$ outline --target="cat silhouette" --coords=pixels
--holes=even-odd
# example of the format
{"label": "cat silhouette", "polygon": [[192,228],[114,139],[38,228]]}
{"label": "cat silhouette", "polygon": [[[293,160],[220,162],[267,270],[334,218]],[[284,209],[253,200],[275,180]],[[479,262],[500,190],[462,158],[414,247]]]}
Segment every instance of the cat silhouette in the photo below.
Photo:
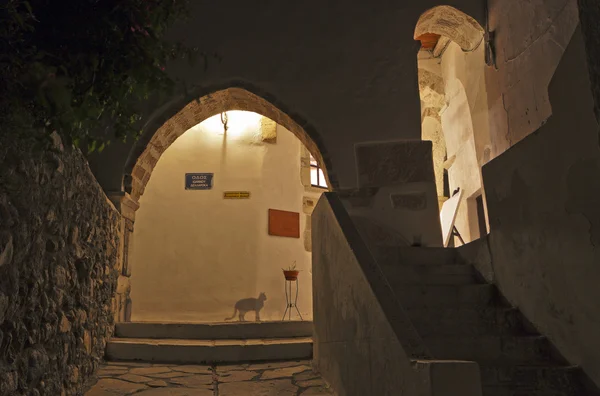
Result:
{"label": "cat silhouette", "polygon": [[264,303],[267,299],[265,292],[261,292],[257,298],[248,298],[242,299],[236,302],[234,306],[234,311],[231,317],[224,319],[227,321],[234,319],[237,313],[240,322],[245,322],[245,314],[250,311],[255,311],[256,317],[256,321],[260,321],[260,311],[264,308]]}

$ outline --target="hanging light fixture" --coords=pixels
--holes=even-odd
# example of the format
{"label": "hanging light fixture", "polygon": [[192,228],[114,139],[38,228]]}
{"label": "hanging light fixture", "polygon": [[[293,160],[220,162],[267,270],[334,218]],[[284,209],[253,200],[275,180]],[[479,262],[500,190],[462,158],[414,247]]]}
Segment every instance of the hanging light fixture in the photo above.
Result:
{"label": "hanging light fixture", "polygon": [[226,112],[222,112],[220,116],[221,116],[221,121],[223,125],[224,130],[224,134],[226,134],[228,129],[228,116]]}

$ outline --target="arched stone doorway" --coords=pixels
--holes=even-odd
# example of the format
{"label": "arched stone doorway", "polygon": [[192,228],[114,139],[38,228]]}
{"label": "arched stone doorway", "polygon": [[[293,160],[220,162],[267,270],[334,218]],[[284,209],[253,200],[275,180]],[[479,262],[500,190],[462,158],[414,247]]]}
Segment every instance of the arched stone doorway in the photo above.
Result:
{"label": "arched stone doorway", "polygon": [[459,209],[455,224],[465,241],[469,242],[487,234],[487,211],[481,173],[481,167],[490,160],[491,147],[488,116],[487,95],[485,80],[485,59],[484,30],[477,21],[456,8],[448,6],[439,6],[426,11],[420,18],[415,29],[414,38],[422,43],[418,56],[419,77],[422,111],[422,139],[433,141],[434,165],[440,205],[459,188],[463,191],[464,197]]}
{"label": "arched stone doorway", "polygon": [[[186,132],[211,117],[234,110],[254,113],[260,115],[260,129],[264,142],[276,137],[277,127],[282,128],[299,142],[302,149],[299,160],[301,171],[300,179],[306,187],[307,195],[302,202],[301,221],[309,225],[303,227],[302,242],[310,252],[310,214],[322,190],[315,189],[311,185],[311,162],[320,168],[328,186],[332,185],[325,166],[322,153],[303,128],[288,115],[266,100],[242,88],[229,88],[206,95],[195,101],[191,102],[157,129],[147,145],[137,159],[132,169],[128,191],[120,199],[119,205],[123,218],[122,260],[116,300],[119,321],[129,321],[132,315],[131,282],[133,255],[135,251],[134,236],[136,213],[140,207],[140,201],[160,158],[175,141]],[[319,193],[316,197],[310,193]]]}
{"label": "arched stone doorway", "polygon": [[321,165],[326,163],[320,150],[302,126],[273,104],[259,96],[245,89],[233,87],[211,93],[191,102],[166,122],[155,132],[142,153],[136,158],[130,175],[126,176],[130,181],[125,180],[126,187],[130,183],[129,192],[131,197],[136,200],[142,195],[151,173],[163,152],[180,136],[194,126],[208,118],[224,111],[241,110],[260,114],[281,125],[294,134],[313,155]]}

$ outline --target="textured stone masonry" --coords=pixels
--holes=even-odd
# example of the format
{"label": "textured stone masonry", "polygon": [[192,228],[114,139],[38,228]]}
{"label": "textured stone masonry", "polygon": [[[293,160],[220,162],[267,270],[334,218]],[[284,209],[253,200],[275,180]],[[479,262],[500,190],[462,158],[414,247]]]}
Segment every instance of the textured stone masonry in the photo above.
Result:
{"label": "textured stone masonry", "polygon": [[53,135],[49,148],[37,148],[29,142],[0,136],[0,395],[82,395],[84,381],[97,369],[113,327],[112,298],[116,288],[119,239],[119,215],[99,187],[80,151],[64,145],[58,135]]}
{"label": "textured stone masonry", "polygon": [[[131,173],[131,197],[137,201],[143,194],[151,173],[163,152],[180,136],[192,127],[212,116],[228,110],[242,110],[256,112],[283,126],[294,134],[314,155],[318,159],[320,164],[324,162],[316,145],[300,125],[272,104],[258,96],[240,88],[230,88],[218,91],[191,102],[175,115],[164,123],[156,132],[150,140],[144,151],[138,158]],[[265,138],[272,141],[277,138],[270,131]]]}

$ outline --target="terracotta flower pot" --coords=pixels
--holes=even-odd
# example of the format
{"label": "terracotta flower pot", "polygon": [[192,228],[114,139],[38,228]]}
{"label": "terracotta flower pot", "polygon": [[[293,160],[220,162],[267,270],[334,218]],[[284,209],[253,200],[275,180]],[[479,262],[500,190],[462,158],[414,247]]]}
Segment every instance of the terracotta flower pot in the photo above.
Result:
{"label": "terracotta flower pot", "polygon": [[285,270],[283,271],[285,279],[289,281],[293,281],[297,280],[299,273],[299,271],[295,270]]}

